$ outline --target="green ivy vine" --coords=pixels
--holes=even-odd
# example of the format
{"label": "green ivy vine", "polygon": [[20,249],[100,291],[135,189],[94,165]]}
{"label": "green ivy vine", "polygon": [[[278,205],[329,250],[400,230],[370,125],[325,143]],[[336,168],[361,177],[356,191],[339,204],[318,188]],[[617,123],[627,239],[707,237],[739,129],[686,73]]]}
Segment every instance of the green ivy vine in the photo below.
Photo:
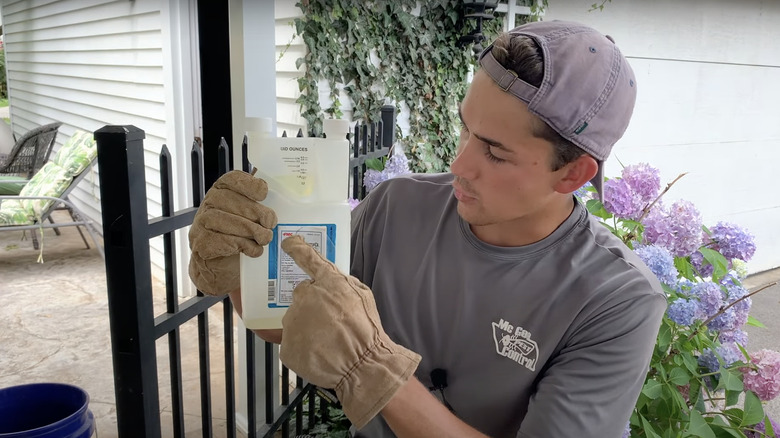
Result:
{"label": "green ivy vine", "polygon": [[[312,136],[321,132],[322,117],[342,117],[342,104],[339,99],[340,90],[344,91],[353,104],[352,119],[371,122],[379,117],[381,106],[386,103],[407,107],[409,112],[409,133],[404,137],[396,126],[397,137],[404,145],[414,172],[438,172],[447,170],[455,154],[458,136],[457,106],[465,94],[468,74],[476,59],[471,46],[459,47],[457,43],[460,37],[470,32],[474,25],[470,20],[462,20],[462,0],[432,0],[419,2],[412,0],[379,0],[360,2],[352,0],[302,0],[297,4],[304,16],[295,20],[296,33],[301,36],[308,49],[307,54],[296,62],[297,66],[305,65],[304,74],[298,81],[301,94],[297,101]],[[502,20],[498,18],[483,23],[483,33],[491,40],[501,28]],[[328,84],[331,106],[324,108],[320,105],[320,80]]]}

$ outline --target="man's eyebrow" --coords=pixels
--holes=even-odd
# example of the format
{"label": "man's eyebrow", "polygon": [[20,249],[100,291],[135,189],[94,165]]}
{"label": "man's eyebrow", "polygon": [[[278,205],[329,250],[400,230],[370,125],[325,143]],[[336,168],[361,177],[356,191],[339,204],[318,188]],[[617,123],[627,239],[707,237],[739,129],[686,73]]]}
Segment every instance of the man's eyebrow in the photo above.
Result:
{"label": "man's eyebrow", "polygon": [[[481,141],[491,146],[502,150],[508,153],[514,153],[514,151],[506,146],[499,142],[477,134],[472,132],[471,135],[473,135]],[[462,111],[460,105],[458,107],[458,115],[463,125],[466,126],[464,119],[463,121]]]}

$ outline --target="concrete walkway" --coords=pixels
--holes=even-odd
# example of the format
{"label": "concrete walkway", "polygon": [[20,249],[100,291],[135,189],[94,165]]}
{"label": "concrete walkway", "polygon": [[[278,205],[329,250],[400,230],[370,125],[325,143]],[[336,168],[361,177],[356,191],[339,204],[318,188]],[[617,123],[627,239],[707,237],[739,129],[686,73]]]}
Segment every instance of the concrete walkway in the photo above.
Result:
{"label": "concrete walkway", "polygon": [[[21,232],[0,232],[0,388],[27,383],[53,381],[75,384],[85,389],[91,396],[90,406],[96,417],[100,438],[116,438],[116,416],[107,306],[104,261],[95,249],[86,250],[74,227],[62,228],[62,236],[55,236],[52,230],[46,230],[44,240],[44,264],[35,263],[39,254],[28,240],[20,241]],[[764,348],[780,351],[780,286],[776,285],[754,296],[751,314],[765,324],[766,328],[747,327],[750,337],[748,352]],[[187,435],[195,436],[200,429],[196,342],[185,343],[182,354],[184,366],[185,410],[187,414]],[[224,371],[219,339],[212,338],[212,370],[215,375],[213,391],[218,395],[225,392],[219,385]],[[167,382],[160,384],[164,436],[171,436],[170,405]],[[749,278],[746,284],[752,290],[780,279],[780,269]],[[215,401],[215,436],[223,436],[224,404]],[[159,341],[159,369],[167,369],[167,347],[165,341]],[[773,419],[780,420],[780,397],[765,406]],[[215,324],[211,332],[218,336],[222,325],[216,325],[221,315],[221,307],[217,305],[211,319]],[[183,331],[182,339],[194,339],[195,325],[190,323]],[[162,301],[157,299],[156,308],[162,312]],[[56,219],[63,222],[68,216]]]}

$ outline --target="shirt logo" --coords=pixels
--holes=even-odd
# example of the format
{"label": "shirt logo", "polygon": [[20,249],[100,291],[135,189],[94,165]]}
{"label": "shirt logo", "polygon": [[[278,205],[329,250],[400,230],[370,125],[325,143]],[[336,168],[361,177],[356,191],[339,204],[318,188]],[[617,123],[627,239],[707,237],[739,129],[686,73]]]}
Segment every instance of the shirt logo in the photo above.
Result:
{"label": "shirt logo", "polygon": [[496,347],[496,352],[501,356],[508,358],[525,367],[531,371],[535,371],[535,367],[538,360],[538,347],[536,342],[531,339],[531,333],[519,326],[515,327],[507,321],[501,319],[498,323],[492,322],[493,335]]}

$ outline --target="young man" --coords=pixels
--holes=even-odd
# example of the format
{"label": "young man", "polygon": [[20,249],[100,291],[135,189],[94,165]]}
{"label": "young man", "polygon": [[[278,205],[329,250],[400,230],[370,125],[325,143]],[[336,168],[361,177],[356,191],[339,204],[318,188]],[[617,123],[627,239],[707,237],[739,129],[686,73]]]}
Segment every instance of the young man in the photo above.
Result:
{"label": "young man", "polygon": [[[642,387],[666,301],[658,281],[639,259],[579,204],[571,193],[590,180],[601,189],[601,165],[628,125],[636,95],[633,71],[610,38],[580,24],[556,21],[525,24],[502,36],[482,53],[479,68],[459,109],[463,125],[457,158],[451,165],[451,174],[419,175],[388,181],[375,188],[353,213],[351,278],[342,274],[299,239],[286,239],[282,246],[314,280],[299,285],[283,322],[285,334],[264,332],[259,336],[281,342],[282,361],[309,381],[335,390],[360,437],[514,437],[620,437]],[[193,223],[191,277],[202,291],[231,294],[238,305],[236,253],[259,254],[275,221],[272,213],[254,201],[263,199],[263,184],[235,171],[216,183]]]}

